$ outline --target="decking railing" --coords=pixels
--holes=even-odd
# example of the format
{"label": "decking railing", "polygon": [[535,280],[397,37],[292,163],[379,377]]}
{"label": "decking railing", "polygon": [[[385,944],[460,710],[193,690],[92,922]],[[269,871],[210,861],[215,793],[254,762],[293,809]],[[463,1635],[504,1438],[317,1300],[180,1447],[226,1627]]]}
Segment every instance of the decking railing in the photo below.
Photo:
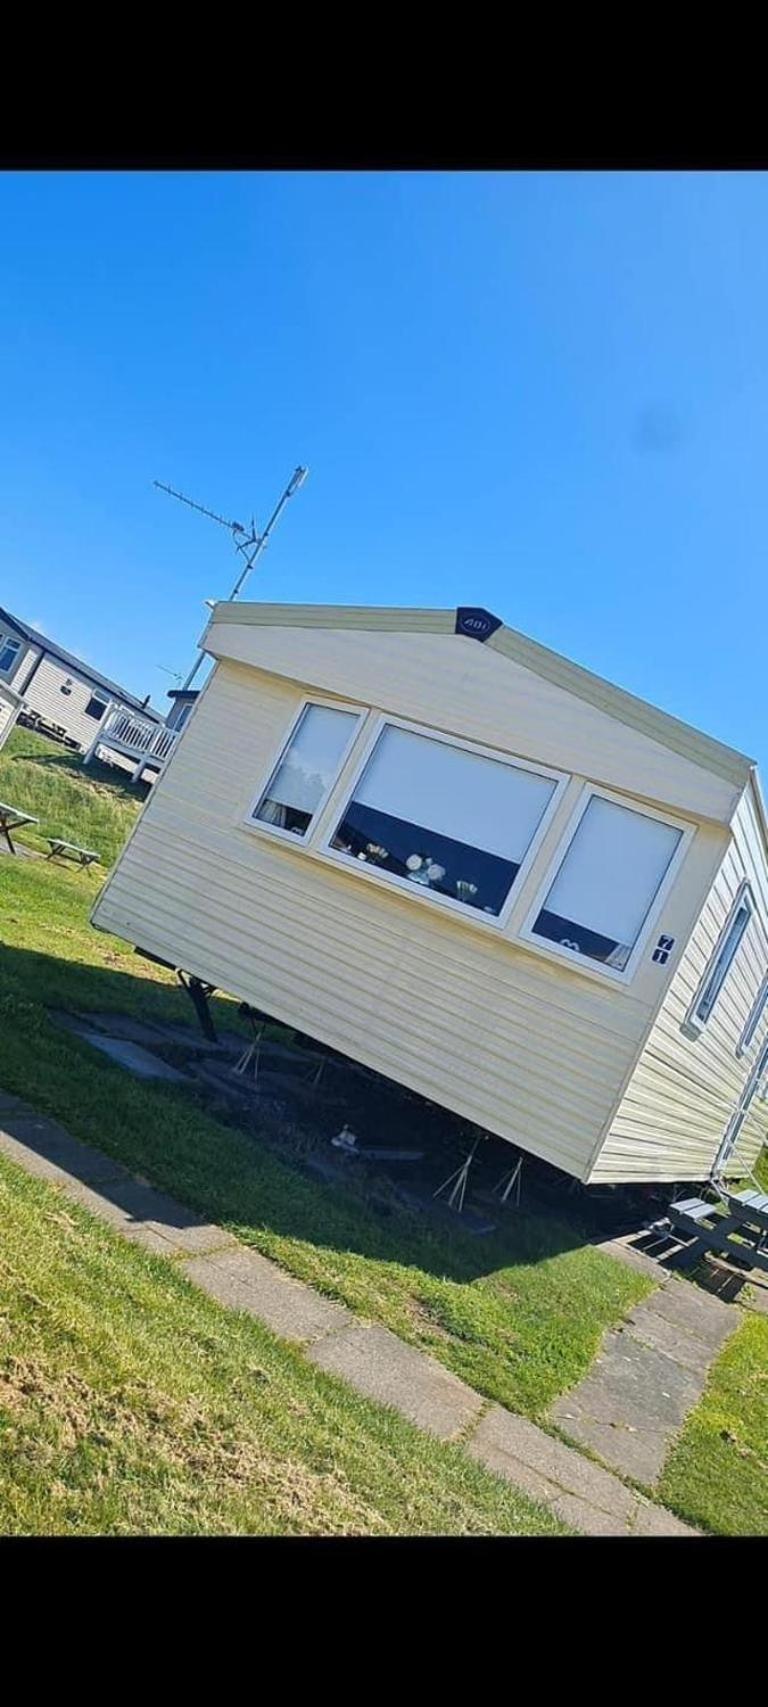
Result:
{"label": "decking railing", "polygon": [[173,750],[179,731],[167,728],[164,724],[158,724],[126,712],[112,711],[104,721],[88,757],[100,746],[110,747],[139,761],[145,759],[162,767]]}

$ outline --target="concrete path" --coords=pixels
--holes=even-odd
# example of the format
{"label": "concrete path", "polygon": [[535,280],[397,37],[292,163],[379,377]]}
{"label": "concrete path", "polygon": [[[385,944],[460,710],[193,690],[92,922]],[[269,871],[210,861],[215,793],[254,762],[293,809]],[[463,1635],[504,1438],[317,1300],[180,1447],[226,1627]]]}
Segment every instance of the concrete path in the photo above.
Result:
{"label": "concrete path", "polygon": [[430,1356],[402,1342],[386,1328],[362,1320],[293,1277],[219,1227],[198,1216],[11,1095],[0,1091],[0,1153],[71,1197],[133,1242],[173,1260],[197,1286],[224,1305],[246,1311],[283,1338],[299,1343],[309,1361],[345,1380],[359,1392],[400,1412],[425,1431],[462,1444],[473,1458],[552,1510],[573,1529],[585,1535],[695,1535],[694,1531],[658,1506],[626,1487],[616,1476],[530,1422],[488,1402]]}
{"label": "concrete path", "polygon": [[598,1455],[606,1465],[652,1489],[658,1482],[674,1438],[704,1390],[709,1368],[739,1320],[733,1306],[662,1269],[624,1242],[603,1244],[603,1249],[636,1266],[652,1268],[658,1289],[632,1312],[622,1327],[606,1332],[600,1353],[584,1381],[556,1401],[550,1417],[567,1436]]}

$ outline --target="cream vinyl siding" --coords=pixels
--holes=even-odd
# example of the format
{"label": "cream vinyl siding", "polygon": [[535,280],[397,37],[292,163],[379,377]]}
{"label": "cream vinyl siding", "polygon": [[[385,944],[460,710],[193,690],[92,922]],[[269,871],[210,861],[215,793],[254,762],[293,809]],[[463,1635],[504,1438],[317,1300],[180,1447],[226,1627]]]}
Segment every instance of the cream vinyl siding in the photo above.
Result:
{"label": "cream vinyl siding", "polygon": [[231,617],[210,623],[204,642],[214,656],[240,661],[335,695],[341,694],[426,725],[516,753],[690,814],[728,822],[737,804],[747,772],[743,764],[741,784],[713,772],[503,654],[462,636],[426,632],[334,631],[307,626],[273,627],[251,622],[236,623]]}
{"label": "cream vinyl siding", "polygon": [[[476,924],[243,824],[244,816],[307,695],[303,686],[237,663],[219,663],[201,695],[194,718],[155,788],[94,910],[95,923],[305,1031],[582,1178],[599,1138],[628,1080],[667,972],[645,960],[631,987],[609,985],[508,940],[493,927]],[[377,635],[367,663],[379,689],[412,715],[415,700],[444,728],[458,717],[453,702],[457,676],[449,667],[431,681],[423,653],[393,686],[390,658],[374,651],[391,637]],[[566,717],[561,717],[559,742],[552,742],[529,702],[531,752],[526,753],[518,725],[491,719],[489,704],[475,720],[499,747],[500,728],[513,749],[536,759],[544,741],[561,763]],[[568,787],[509,923],[524,913],[566,821],[580,783]],[[481,647],[471,641],[458,669],[464,680],[461,723],[469,724],[473,681],[485,680]],[[694,908],[686,862],[658,928],[675,928]],[[336,669],[332,698],[371,703],[362,691],[367,669],[354,669],[354,694]],[[354,748],[324,816],[329,824],[355,766]],[[617,727],[615,736],[617,752],[628,733]],[[592,748],[579,747],[582,763]]]}
{"label": "cream vinyl siding", "polygon": [[[768,865],[751,789],[746,791],[734,818],[732,833],[686,949],[609,1132],[591,1171],[590,1180],[701,1180],[708,1177],[732,1113],[768,1029],[765,1015],[744,1057],[737,1057],[736,1049],[768,964]],[[750,881],[756,907],[710,1018],[695,1041],[685,1036],[680,1028],[700,987],[743,879]],[[768,1106],[757,1098],[753,1103],[728,1170],[736,1173],[754,1165],[768,1127]]]}
{"label": "cream vinyl siding", "polygon": [[[68,735],[85,749],[90,745],[100,724],[93,718],[85,715],[85,708],[93,695],[105,704],[120,705],[119,701],[111,700],[108,692],[82,678],[52,657],[45,656],[36,671],[24,696],[27,707],[49,722],[63,727]],[[66,694],[61,691],[66,682],[71,682],[71,693]]]}

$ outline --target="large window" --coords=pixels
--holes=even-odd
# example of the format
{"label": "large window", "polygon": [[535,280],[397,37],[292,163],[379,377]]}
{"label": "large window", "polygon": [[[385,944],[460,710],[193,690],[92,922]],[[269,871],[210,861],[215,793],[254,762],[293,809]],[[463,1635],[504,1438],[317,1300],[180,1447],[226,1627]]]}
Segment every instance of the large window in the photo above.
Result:
{"label": "large window", "polygon": [[333,782],[359,719],[357,714],[315,704],[306,707],[267,786],[251,811],[250,818],[299,837],[304,837]]}
{"label": "large window", "polygon": [[101,699],[96,695],[91,695],[84,708],[85,714],[98,722],[102,719],[107,708],[107,701]]}
{"label": "large window", "polygon": [[480,754],[438,739],[389,725],[381,733],[356,788],[329,843],[335,851],[403,882],[490,915],[498,916],[557,786],[554,779]]}
{"label": "large window", "polygon": [[724,930],[711,964],[708,969],[686,1024],[695,1030],[699,1029],[707,1023],[714,1009],[740,945],[753,911],[753,902],[749,889],[745,886],[740,893]]}
{"label": "large window", "polygon": [[651,907],[681,840],[682,830],[660,820],[597,795],[592,795],[532,927],[534,936],[548,940],[575,954],[624,971]]}
{"label": "large window", "polygon": [[0,672],[7,674],[16,664],[21,648],[21,641],[11,636],[0,633]]}

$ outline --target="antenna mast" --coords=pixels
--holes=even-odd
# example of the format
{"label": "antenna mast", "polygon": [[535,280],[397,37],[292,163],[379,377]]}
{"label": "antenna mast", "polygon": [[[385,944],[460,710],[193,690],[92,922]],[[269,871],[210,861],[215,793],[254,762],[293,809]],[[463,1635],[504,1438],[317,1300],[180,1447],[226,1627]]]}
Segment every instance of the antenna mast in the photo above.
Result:
{"label": "antenna mast", "polygon": [[[154,486],[218,523],[231,532],[235,548],[244,560],[242,569],[229,595],[229,602],[236,601],[247,578],[254,568],[258,558],[267,545],[269,537],[287,502],[300,488],[307,476],[308,468],[300,465],[295,470],[272,513],[263,531],[259,532],[252,517],[249,530],[236,521],[230,521],[162,482],[154,480]],[[204,660],[205,654],[201,649],[197,654],[193,667],[182,686],[182,692],[190,687]]]}

